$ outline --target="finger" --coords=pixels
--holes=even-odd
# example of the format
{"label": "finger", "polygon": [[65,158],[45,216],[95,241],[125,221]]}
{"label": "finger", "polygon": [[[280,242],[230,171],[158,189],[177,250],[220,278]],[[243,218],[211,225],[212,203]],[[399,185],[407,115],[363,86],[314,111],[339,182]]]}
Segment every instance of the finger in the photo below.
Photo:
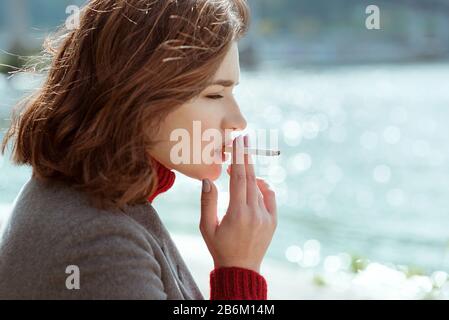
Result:
{"label": "finger", "polygon": [[[258,187],[257,188],[257,192],[259,204],[260,206],[264,206],[263,197],[263,196],[260,190],[260,184],[264,184],[267,185],[267,184],[264,179],[258,178],[256,176],[256,182]],[[226,171],[229,176],[231,175],[231,167],[229,164],[226,170]]]}
{"label": "finger", "polygon": [[200,228],[201,232],[207,235],[212,235],[215,231],[218,225],[217,208],[217,203],[218,193],[216,188],[213,182],[206,178],[203,182],[201,197],[201,209]]}
{"label": "finger", "polygon": [[[258,200],[258,198],[256,180],[255,172],[253,162],[250,154],[245,154],[244,156],[246,176],[247,203],[248,204],[257,204]],[[244,140],[244,147],[249,147],[249,139],[248,135],[245,135]]]}
{"label": "finger", "polygon": [[[256,183],[258,187],[257,188],[258,199],[262,201],[261,206],[263,206],[263,196],[260,190],[260,184],[264,184],[267,185],[267,184],[264,179],[258,178],[256,176]],[[231,175],[231,167],[229,164],[226,170],[226,171],[229,176]]]}
{"label": "finger", "polygon": [[232,161],[231,166],[230,189],[230,204],[246,204],[246,177],[245,166],[243,162],[243,136],[239,136],[234,139],[233,144]]}
{"label": "finger", "polygon": [[258,203],[260,207],[265,207],[264,201],[263,199],[263,195],[260,189],[262,188],[261,184],[266,184],[265,180],[264,180],[260,178],[256,178],[257,189],[258,199]]}
{"label": "finger", "polygon": [[276,219],[277,213],[277,209],[275,193],[268,184],[264,181],[258,181],[258,186],[263,196],[263,200],[265,207],[270,214],[274,216]]}

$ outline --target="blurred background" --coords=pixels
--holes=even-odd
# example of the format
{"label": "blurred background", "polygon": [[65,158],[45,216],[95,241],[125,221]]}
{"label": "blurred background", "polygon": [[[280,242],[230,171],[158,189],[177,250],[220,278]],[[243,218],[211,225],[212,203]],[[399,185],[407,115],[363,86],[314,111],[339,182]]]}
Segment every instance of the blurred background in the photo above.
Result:
{"label": "blurred background", "polygon": [[[443,174],[448,169],[449,145],[449,0],[342,0],[336,1],[314,0],[249,0],[253,17],[250,33],[240,44],[242,70],[240,86],[236,88],[236,95],[251,130],[278,129],[281,157],[258,162],[258,174],[268,180],[277,192],[279,225],[261,270],[269,283],[269,299],[358,299],[362,298],[399,299],[449,299],[448,268],[449,264],[449,181]],[[66,0],[0,0],[0,139],[8,126],[11,107],[24,95],[39,87],[43,76],[8,74],[28,60],[27,56],[38,54],[45,36],[67,20],[66,8],[70,5],[83,5],[86,1]],[[209,297],[208,276],[213,264],[198,230],[200,183],[177,174],[175,186],[155,201],[154,205],[171,233],[205,296]],[[0,222],[6,218],[19,191],[30,176],[30,168],[13,166],[7,155],[0,158]],[[365,22],[369,15],[365,10],[372,3],[380,8],[380,29],[367,29]],[[220,192],[220,214],[225,212],[228,199],[228,178],[225,173],[217,182]]]}

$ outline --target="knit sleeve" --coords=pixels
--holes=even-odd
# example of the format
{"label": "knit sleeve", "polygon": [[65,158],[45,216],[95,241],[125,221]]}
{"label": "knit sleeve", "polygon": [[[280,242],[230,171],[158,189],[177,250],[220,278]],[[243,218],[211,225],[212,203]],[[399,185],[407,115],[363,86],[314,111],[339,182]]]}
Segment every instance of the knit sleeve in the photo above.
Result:
{"label": "knit sleeve", "polygon": [[267,283],[264,277],[260,274],[252,270],[236,267],[220,267],[211,271],[210,276],[210,300],[267,300]]}

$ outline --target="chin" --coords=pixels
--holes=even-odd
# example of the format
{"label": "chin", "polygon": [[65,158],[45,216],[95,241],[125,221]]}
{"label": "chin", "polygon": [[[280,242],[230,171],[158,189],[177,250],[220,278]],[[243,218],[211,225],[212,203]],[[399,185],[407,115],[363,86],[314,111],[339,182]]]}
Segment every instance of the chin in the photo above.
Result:
{"label": "chin", "polygon": [[186,167],[182,168],[175,168],[176,170],[185,175],[194,179],[200,180],[207,179],[213,181],[217,180],[220,176],[222,172],[222,164],[211,164],[207,165],[203,164],[201,165],[190,165]]}
{"label": "chin", "polygon": [[212,181],[213,181],[217,180],[220,176],[222,171],[222,165],[220,164],[211,164],[209,165],[202,165],[196,168],[195,177],[193,177],[200,180],[204,179],[208,179]]}
{"label": "chin", "polygon": [[210,179],[208,180],[214,181],[218,179],[221,175],[222,169],[222,165],[220,164],[214,164],[210,165],[207,165],[207,169],[205,170],[206,175],[205,178]]}

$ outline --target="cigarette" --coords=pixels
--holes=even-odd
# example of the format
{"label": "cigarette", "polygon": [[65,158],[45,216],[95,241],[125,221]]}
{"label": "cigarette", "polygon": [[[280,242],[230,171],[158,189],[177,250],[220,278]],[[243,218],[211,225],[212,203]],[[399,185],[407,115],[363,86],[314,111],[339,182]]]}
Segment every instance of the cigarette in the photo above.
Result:
{"label": "cigarette", "polygon": [[[264,149],[248,148],[244,148],[244,154],[258,155],[263,156],[278,156],[280,155],[280,151],[278,150],[268,150]],[[232,147],[226,147],[224,151],[224,152],[228,153],[232,153],[233,149]]]}

